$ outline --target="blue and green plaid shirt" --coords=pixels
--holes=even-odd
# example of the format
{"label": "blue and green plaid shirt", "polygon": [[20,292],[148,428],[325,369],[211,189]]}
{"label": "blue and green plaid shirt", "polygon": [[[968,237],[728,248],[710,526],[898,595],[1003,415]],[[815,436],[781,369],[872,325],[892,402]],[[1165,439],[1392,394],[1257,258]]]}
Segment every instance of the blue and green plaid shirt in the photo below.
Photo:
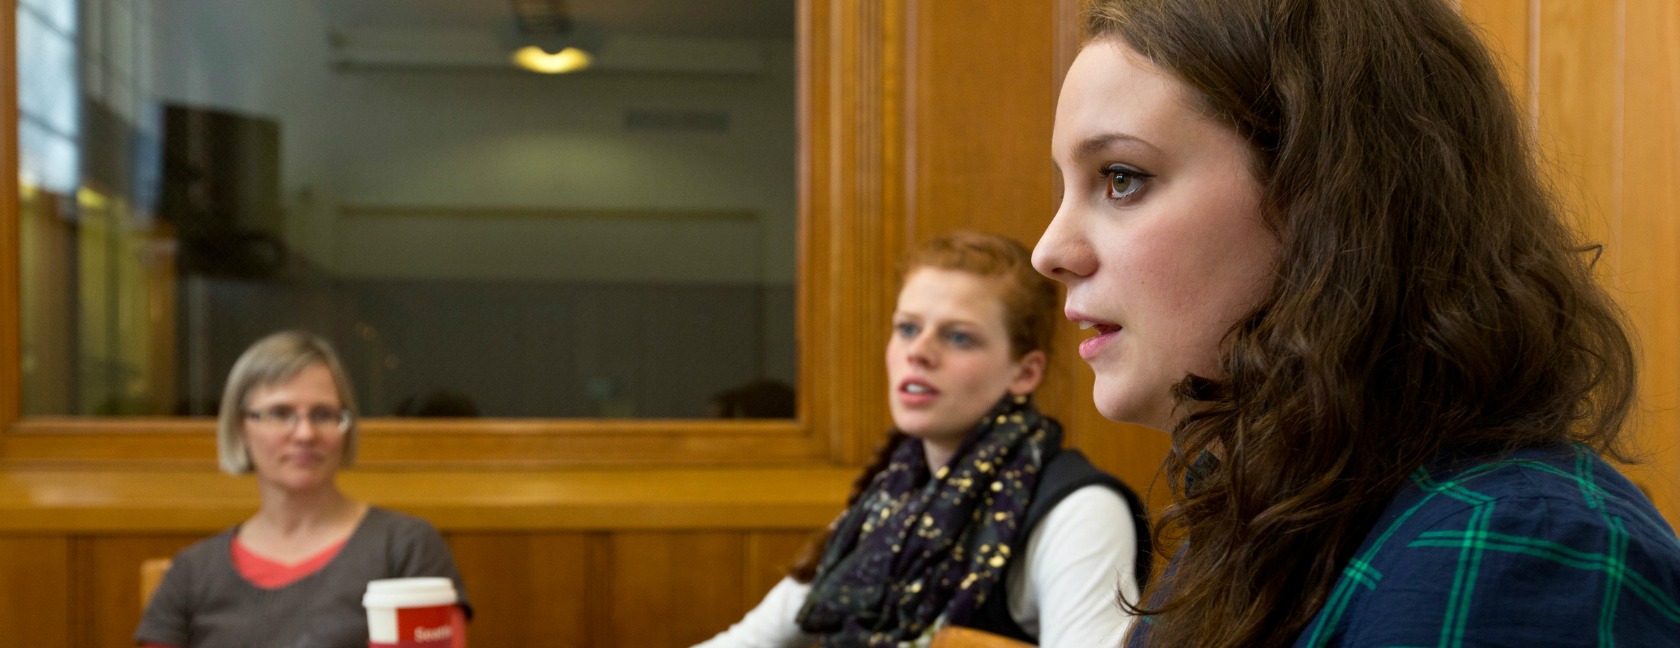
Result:
{"label": "blue and green plaid shirt", "polygon": [[1509,646],[1527,648],[1558,646],[1680,646],[1680,539],[1637,487],[1586,448],[1523,451],[1466,469],[1435,472],[1420,468],[1386,509],[1337,582],[1329,600],[1295,645],[1299,646]]}
{"label": "blue and green plaid shirt", "polygon": [[1299,648],[1340,647],[1647,647],[1680,646],[1680,540],[1639,489],[1586,448],[1523,451],[1466,469],[1419,469],[1385,510],[1338,580],[1326,604],[1294,644]]}

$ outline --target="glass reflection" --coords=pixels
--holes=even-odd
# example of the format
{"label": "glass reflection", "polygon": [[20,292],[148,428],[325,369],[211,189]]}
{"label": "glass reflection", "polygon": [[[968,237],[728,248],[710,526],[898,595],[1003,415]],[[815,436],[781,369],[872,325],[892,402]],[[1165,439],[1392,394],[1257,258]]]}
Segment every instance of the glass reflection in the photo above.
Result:
{"label": "glass reflection", "polygon": [[[305,327],[336,343],[371,416],[616,417],[791,416],[794,368],[793,301],[795,215],[793,3],[739,0],[722,9],[677,3],[355,0],[279,3],[256,0],[22,0],[18,6],[24,409],[28,415],[207,415],[214,412],[222,380],[240,349],[273,330]],[[561,42],[593,49],[588,70],[545,76],[516,69],[508,56],[516,44]]]}

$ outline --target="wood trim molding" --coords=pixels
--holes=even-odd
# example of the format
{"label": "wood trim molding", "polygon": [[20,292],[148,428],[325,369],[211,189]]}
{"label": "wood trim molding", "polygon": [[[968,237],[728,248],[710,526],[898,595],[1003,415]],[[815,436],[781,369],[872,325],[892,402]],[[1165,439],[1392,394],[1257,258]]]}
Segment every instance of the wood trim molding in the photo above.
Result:
{"label": "wood trim molding", "polygon": [[1084,7],[1089,3],[1085,0],[1054,0],[1053,18],[1055,27],[1053,44],[1055,51],[1054,66],[1052,72],[1052,92],[1058,96],[1067,72],[1082,46],[1083,36],[1083,25],[1082,14]]}
{"label": "wood trim molding", "polygon": [[[805,426],[793,421],[712,421],[692,420],[594,421],[543,421],[496,419],[435,421],[374,419],[359,427],[359,466],[376,470],[417,470],[458,469],[465,466],[499,470],[589,466],[643,467],[669,465],[701,466],[792,465],[824,464],[823,445],[814,441]],[[7,463],[16,468],[121,467],[142,463],[158,467],[214,471],[217,463],[213,419],[135,418],[114,422],[67,417],[56,419],[27,419],[13,426],[6,439]],[[680,453],[681,462],[670,458]]]}
{"label": "wood trim molding", "polygon": [[[0,422],[16,421],[21,411],[22,382],[21,343],[21,274],[18,122],[19,112],[17,66],[13,57],[13,64],[0,65]],[[0,44],[6,52],[16,52],[17,0],[0,0]]]}
{"label": "wood trim molding", "polygon": [[832,458],[855,464],[867,457],[889,420],[882,397],[886,389],[877,351],[885,345],[886,295],[890,293],[891,223],[899,222],[902,189],[893,170],[902,167],[902,147],[895,146],[902,119],[894,112],[901,99],[901,4],[846,0],[818,0],[813,2],[807,37],[812,59],[805,80],[810,98],[827,109],[806,111],[813,120],[808,130],[807,216],[800,309],[812,337],[802,342],[802,382],[813,396],[801,404],[822,404],[810,420],[828,433]]}
{"label": "wood trim molding", "polygon": [[[380,419],[368,419],[358,425],[358,430],[363,435],[386,436],[391,435],[442,436],[446,435],[477,436],[551,434],[573,436],[608,435],[619,438],[646,435],[662,435],[672,432],[695,434],[727,434],[759,437],[798,436],[803,428],[796,421],[768,419],[760,420],[704,420],[676,419],[603,420],[461,419]],[[120,429],[113,429],[108,421],[81,417],[32,417],[15,423],[10,433],[17,436],[89,435],[106,434],[131,435],[164,434],[214,434],[215,420],[209,417],[132,417],[123,419]]]}
{"label": "wood trim molding", "polygon": [[[517,471],[442,470],[421,472],[347,471],[338,480],[345,493],[359,500],[423,517],[444,531],[480,531],[810,529],[826,524],[843,505],[854,473],[849,467],[705,469]],[[218,531],[247,518],[259,503],[255,479],[203,471],[114,469],[91,474],[86,471],[13,471],[0,481],[0,532],[57,532],[95,534],[181,532],[202,533]]]}
{"label": "wood trim molding", "polygon": [[472,222],[521,220],[584,221],[594,220],[615,222],[638,221],[703,223],[708,222],[756,222],[762,218],[761,213],[751,210],[608,209],[560,208],[512,208],[490,207],[445,208],[423,206],[413,207],[385,204],[346,204],[339,208],[341,220],[350,221],[372,221],[389,218],[405,219],[420,218],[439,220],[463,220]]}

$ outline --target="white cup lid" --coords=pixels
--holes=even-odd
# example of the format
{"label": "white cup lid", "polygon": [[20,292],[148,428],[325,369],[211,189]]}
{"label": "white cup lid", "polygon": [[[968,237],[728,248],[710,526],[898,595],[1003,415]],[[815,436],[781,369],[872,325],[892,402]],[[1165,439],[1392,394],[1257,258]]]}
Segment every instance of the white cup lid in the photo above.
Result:
{"label": "white cup lid", "polygon": [[363,600],[364,607],[395,608],[422,607],[457,603],[457,594],[451,579],[442,577],[411,577],[373,580],[369,582]]}

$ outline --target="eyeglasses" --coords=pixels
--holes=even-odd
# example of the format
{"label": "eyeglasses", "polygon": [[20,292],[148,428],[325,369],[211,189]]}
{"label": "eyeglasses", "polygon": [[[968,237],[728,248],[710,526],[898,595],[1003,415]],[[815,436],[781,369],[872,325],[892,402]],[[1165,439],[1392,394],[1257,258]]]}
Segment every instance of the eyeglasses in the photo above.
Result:
{"label": "eyeglasses", "polygon": [[274,430],[291,430],[302,420],[306,420],[314,429],[319,430],[334,427],[341,432],[350,430],[352,415],[349,409],[320,407],[312,408],[305,413],[287,405],[277,405],[265,409],[245,411],[245,418],[250,424]]}

